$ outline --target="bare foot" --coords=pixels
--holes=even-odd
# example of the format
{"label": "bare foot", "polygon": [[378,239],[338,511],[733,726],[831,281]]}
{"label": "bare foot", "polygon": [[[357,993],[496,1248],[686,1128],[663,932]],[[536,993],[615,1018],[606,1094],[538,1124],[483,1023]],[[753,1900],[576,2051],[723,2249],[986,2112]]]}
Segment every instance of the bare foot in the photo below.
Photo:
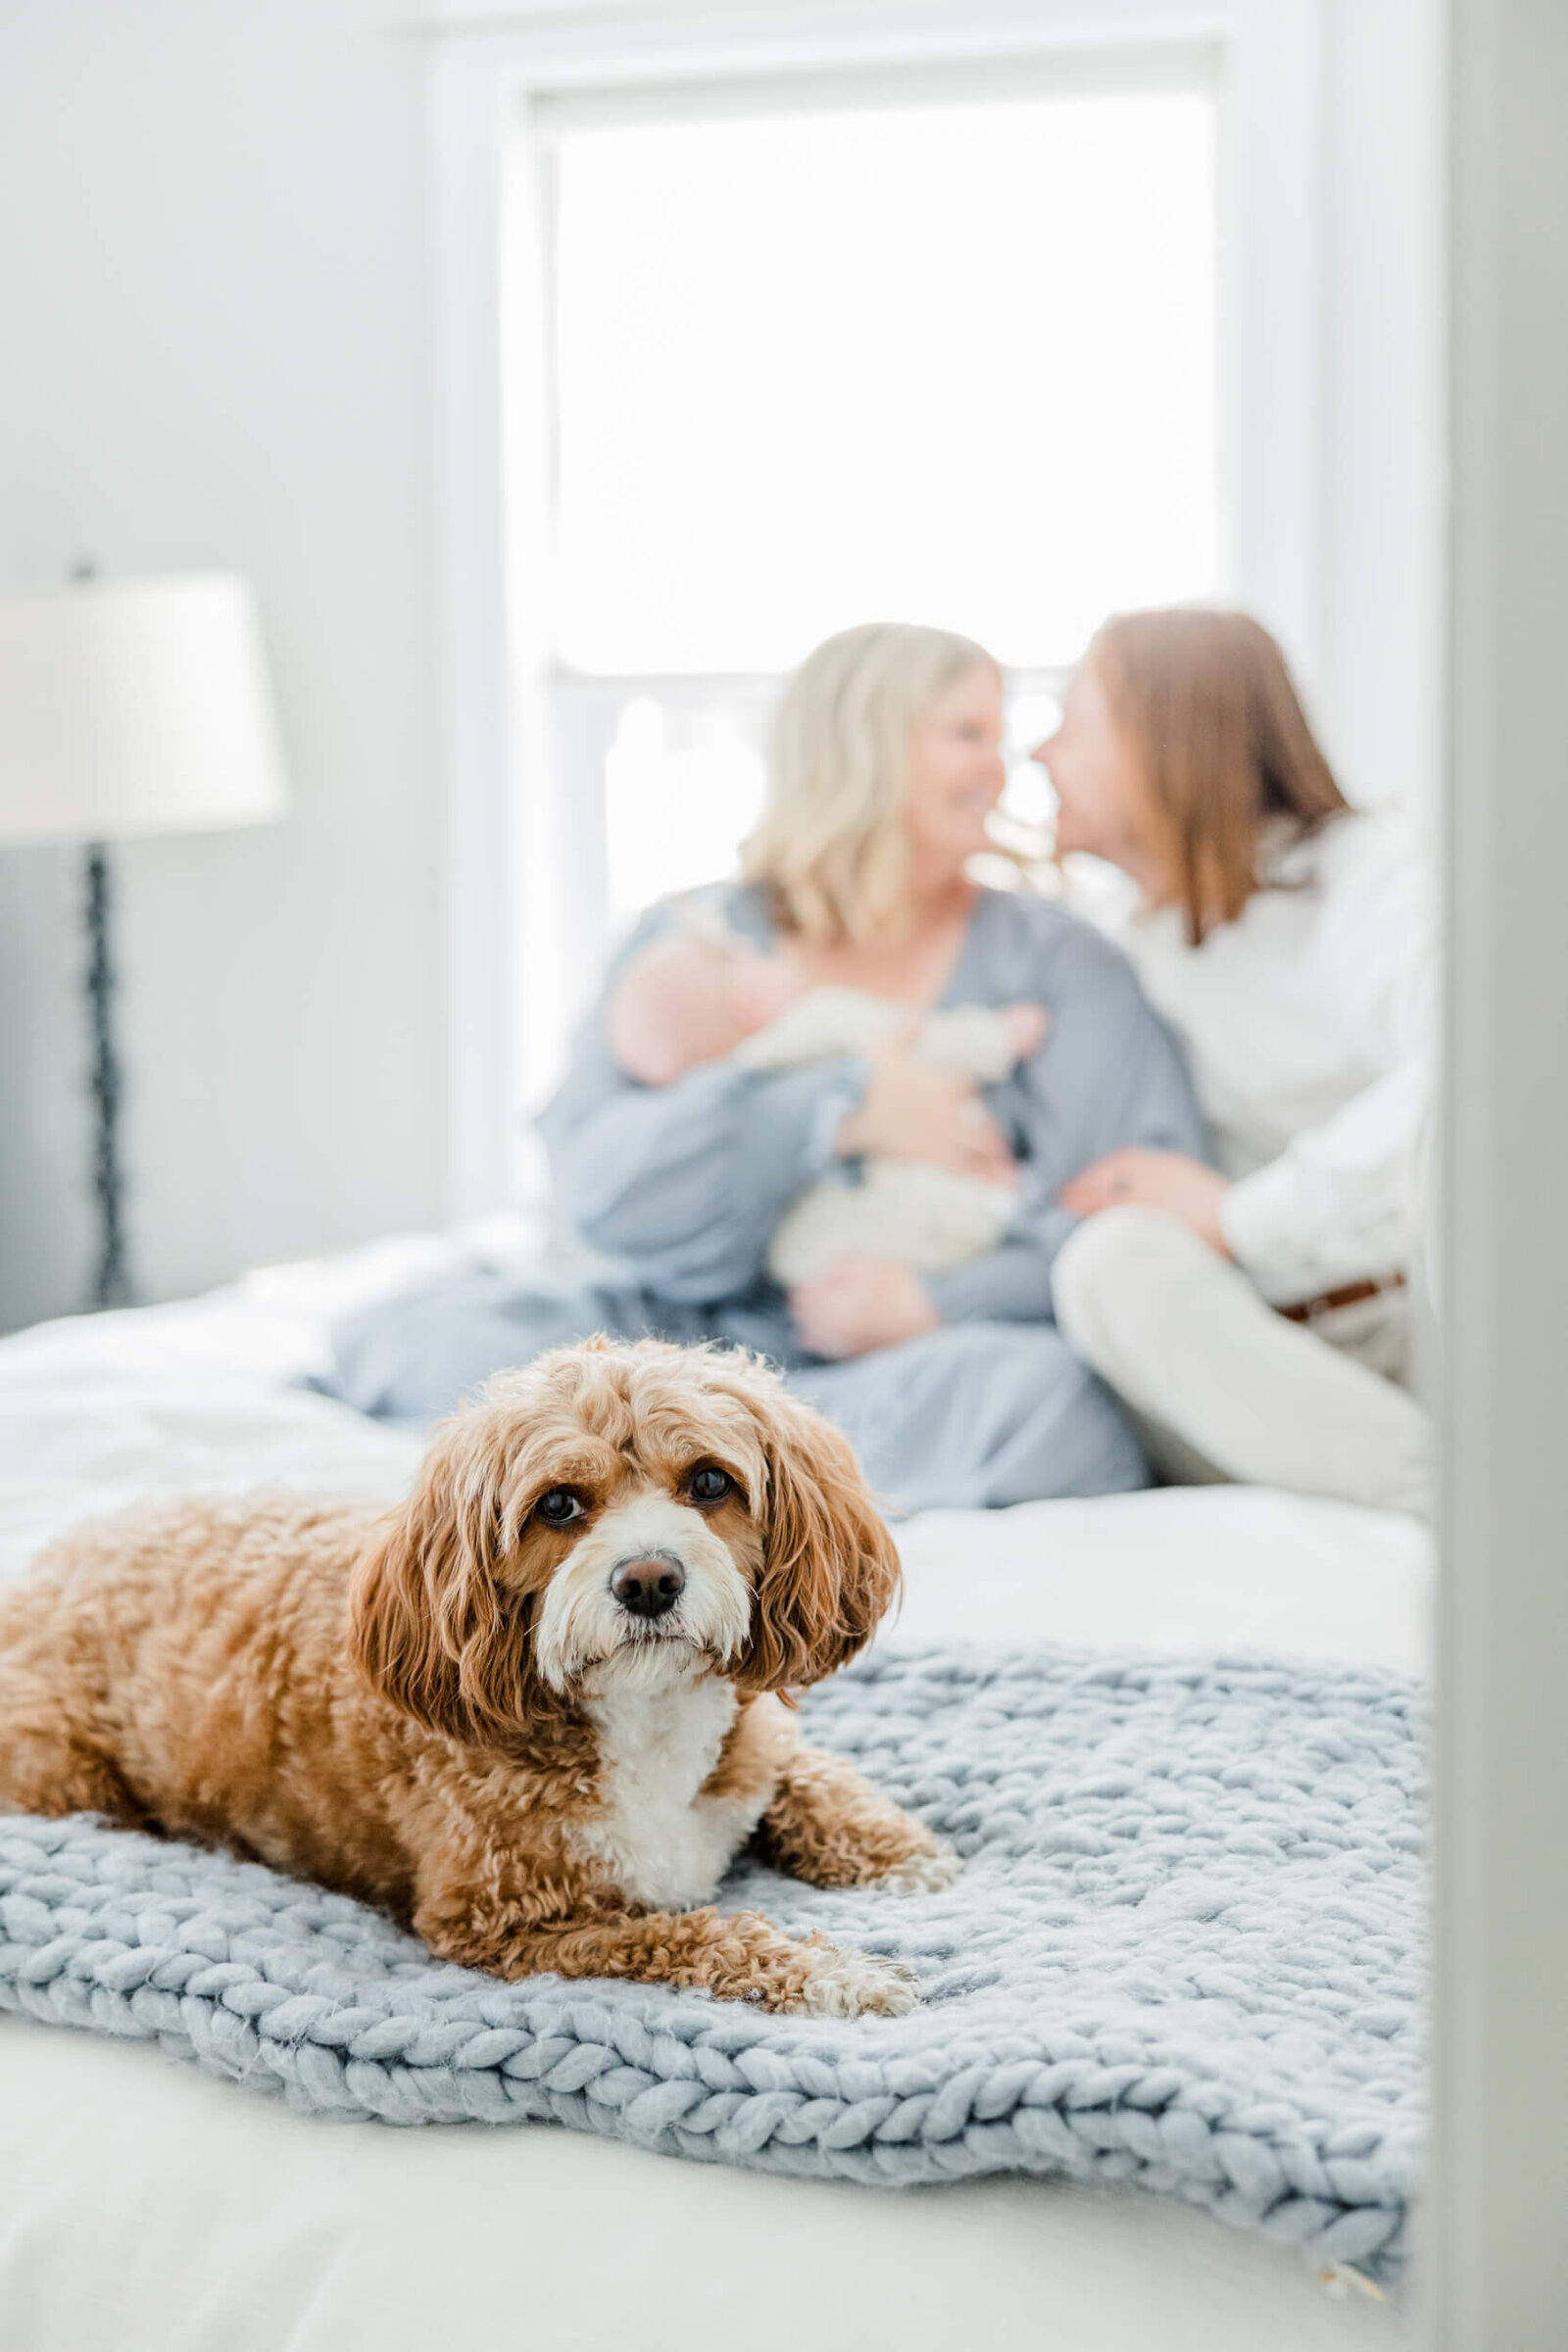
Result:
{"label": "bare foot", "polygon": [[733,956],[729,978],[733,1002],[750,1034],[776,1017],[806,993],[806,983],[784,958],[751,951]]}
{"label": "bare foot", "polygon": [[1016,1059],[1020,1061],[1029,1057],[1043,1043],[1051,1028],[1050,1015],[1042,1005],[1026,1002],[1021,1002],[1004,1008],[1002,1014]]}

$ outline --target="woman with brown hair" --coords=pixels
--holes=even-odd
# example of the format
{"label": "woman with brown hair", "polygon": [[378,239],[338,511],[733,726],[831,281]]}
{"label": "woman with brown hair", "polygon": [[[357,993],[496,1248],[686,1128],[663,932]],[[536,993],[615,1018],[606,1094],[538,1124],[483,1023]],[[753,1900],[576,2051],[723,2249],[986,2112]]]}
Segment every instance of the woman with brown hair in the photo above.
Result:
{"label": "woman with brown hair", "polygon": [[1186,609],[1120,615],[1102,627],[1068,689],[1061,728],[1036,751],[1058,794],[1057,857],[1084,852],[1118,865],[1137,887],[1138,907],[1118,933],[1152,1001],[1183,1043],[1217,1152],[1218,1170],[1181,1153],[1119,1149],[1079,1173],[1059,1199],[1085,1220],[1055,1259],[1052,1281],[1058,1327],[1132,1408],[1156,1458],[1175,1477],[1244,1479],[1424,1512],[1431,1500],[1426,1418],[1405,1391],[1412,1164],[1430,1086],[1433,930],[1422,874],[1396,824],[1350,809],[1314,739],[1276,641],[1245,614]]}
{"label": "woman with brown hair", "polygon": [[[781,1363],[791,1386],[851,1436],[877,1490],[897,1506],[988,1505],[1142,1487],[1150,1467],[1122,1409],[1051,1325],[1052,1260],[1075,1220],[1057,1201],[1064,1181],[1120,1145],[1200,1152],[1203,1127],[1182,1061],[1121,955],[1070,910],[1025,891],[988,888],[969,873],[1004,785],[1003,675],[981,646],[942,630],[885,622],[840,632],[811,653],[787,684],[777,714],[767,806],[736,879],[652,907],[615,960],[580,1032],[563,1085],[539,1117],[562,1219],[569,1224],[549,1264],[462,1278],[367,1309],[335,1334],[334,1393],[390,1418],[432,1418],[492,1371],[594,1331],[747,1345]],[[697,916],[782,970],[794,988],[861,993],[894,1012],[879,1043],[778,1068],[674,1039],[663,1062],[616,1014],[633,969]],[[941,1270],[918,1271],[891,1237],[800,1278],[775,1273],[770,1246],[793,1204],[825,1180],[855,1188],[880,1160],[923,1163],[995,1186],[1006,1200],[995,1244]],[[1051,1033],[992,1083],[920,1059],[917,1036],[932,1014],[1028,1006],[1048,1014]]]}

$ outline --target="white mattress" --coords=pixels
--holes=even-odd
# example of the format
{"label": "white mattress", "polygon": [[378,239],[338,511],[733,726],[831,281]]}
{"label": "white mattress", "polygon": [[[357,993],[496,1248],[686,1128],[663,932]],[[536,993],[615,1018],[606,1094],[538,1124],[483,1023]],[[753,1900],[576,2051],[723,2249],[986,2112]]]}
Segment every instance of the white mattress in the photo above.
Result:
{"label": "white mattress", "polygon": [[[1005,2180],[896,2194],[758,2177],[665,2160],[547,2128],[393,2130],[299,2119],[135,2045],[120,2045],[0,2017],[0,2345],[12,2352],[345,2352],[476,2341],[559,2352],[694,2352],[741,2342],[751,2351],[934,2352],[1050,2340],[1066,2352],[1218,2352],[1267,2342],[1279,2352],[1399,2341],[1397,2316],[1354,2293],[1332,2297],[1295,2256],[1153,2198]],[[409,1476],[419,1446],[287,1383],[318,1359],[323,1319],[379,1288],[472,1254],[469,1239],[399,1242],[318,1266],[275,1271],[188,1305],[58,1323],[0,1343],[0,1575],[21,1573],[39,1544],[72,1521],[152,1492],[282,1485],[393,1496]],[[1425,1661],[1429,1541],[1403,1518],[1252,1489],[1208,1489],[922,1516],[901,1531],[907,1592],[892,1641],[1048,1638],[1092,1645],[1269,1648],[1418,1667]]]}

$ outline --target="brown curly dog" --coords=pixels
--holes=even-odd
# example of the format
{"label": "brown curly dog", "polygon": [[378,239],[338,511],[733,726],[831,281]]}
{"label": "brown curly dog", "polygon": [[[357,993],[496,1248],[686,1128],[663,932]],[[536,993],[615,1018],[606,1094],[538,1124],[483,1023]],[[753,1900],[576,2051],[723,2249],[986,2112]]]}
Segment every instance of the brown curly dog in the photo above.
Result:
{"label": "brown curly dog", "polygon": [[228,1847],[393,1909],[441,1956],[503,1976],[634,1977],[817,2014],[902,2013],[917,1998],[906,1971],[710,1904],[725,1868],[749,1839],[773,1863],[817,1886],[929,1888],[950,1883],[956,1858],[835,1758],[802,1744],[784,1694],[826,1676],[863,1646],[899,1587],[898,1557],[846,1441],[744,1353],[594,1341],[495,1378],[482,1398],[437,1430],[410,1501],[392,1515],[293,1498],[184,1502],[86,1528],[54,1546],[0,1605],[0,1806],[53,1816],[81,1810]]}

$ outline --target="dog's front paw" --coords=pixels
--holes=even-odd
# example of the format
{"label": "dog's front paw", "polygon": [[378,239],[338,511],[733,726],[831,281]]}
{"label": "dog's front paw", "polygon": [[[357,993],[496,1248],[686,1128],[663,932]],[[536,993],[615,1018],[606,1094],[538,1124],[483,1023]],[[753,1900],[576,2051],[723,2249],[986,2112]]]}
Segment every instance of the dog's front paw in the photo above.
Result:
{"label": "dog's front paw", "polygon": [[918,1984],[913,1972],[903,1964],[854,1949],[830,1946],[813,1953],[810,1969],[792,2007],[809,2014],[849,2019],[869,2014],[895,2017],[906,2015],[919,2004]]}
{"label": "dog's front paw", "polygon": [[962,1859],[953,1847],[943,1844],[932,1849],[919,1851],[895,1864],[874,1883],[879,1888],[898,1893],[933,1893],[942,1891],[954,1884],[962,1870]]}

